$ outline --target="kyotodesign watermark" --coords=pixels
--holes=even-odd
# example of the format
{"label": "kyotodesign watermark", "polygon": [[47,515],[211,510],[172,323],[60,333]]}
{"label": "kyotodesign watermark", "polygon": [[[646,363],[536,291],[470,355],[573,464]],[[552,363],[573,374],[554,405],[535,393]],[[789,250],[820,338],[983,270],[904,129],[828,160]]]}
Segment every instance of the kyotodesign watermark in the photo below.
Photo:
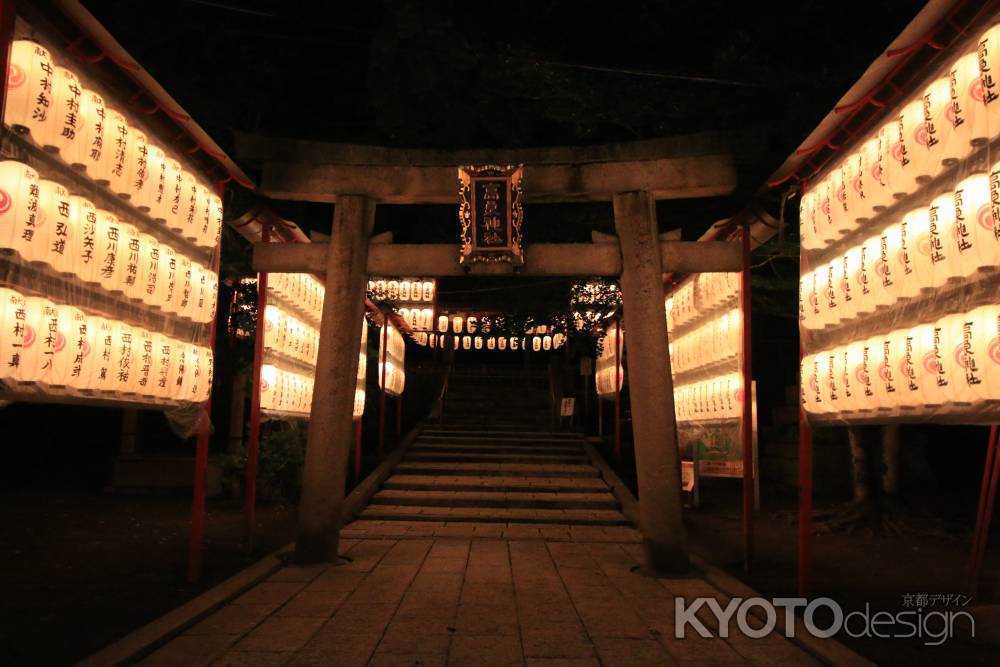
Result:
{"label": "kyotodesign watermark", "polygon": [[[780,614],[784,636],[792,638],[800,628],[817,638],[830,638],[840,633],[853,638],[904,639],[918,639],[926,646],[938,646],[959,635],[965,638],[975,638],[975,620],[969,611],[961,609],[972,600],[966,596],[950,594],[946,595],[908,594],[903,596],[903,610],[895,612],[872,610],[869,603],[863,609],[845,612],[839,603],[828,597],[812,599],[794,597],[766,599],[761,597],[729,599],[725,607],[714,597],[693,598],[690,603],[683,597],[675,597],[675,637],[682,640],[690,630],[704,638],[729,637],[734,623],[740,634],[753,638],[762,638],[776,632]],[[697,615],[702,609],[714,616],[715,623],[705,622]],[[801,624],[796,623],[796,612],[801,614]]]}

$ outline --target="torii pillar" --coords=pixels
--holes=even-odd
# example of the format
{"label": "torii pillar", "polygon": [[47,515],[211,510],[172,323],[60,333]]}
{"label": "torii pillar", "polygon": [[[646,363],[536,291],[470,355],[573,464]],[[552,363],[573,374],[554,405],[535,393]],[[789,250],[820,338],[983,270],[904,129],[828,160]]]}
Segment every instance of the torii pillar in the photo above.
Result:
{"label": "torii pillar", "polygon": [[620,243],[622,262],[621,283],[626,324],[627,368],[629,375],[640,514],[640,527],[643,537],[643,567],[648,574],[684,574],[689,568],[689,564],[682,510],[680,470],[672,381],[664,306],[660,244],[653,196],[649,192],[638,191],[616,194],[613,198],[615,224]]}
{"label": "torii pillar", "polygon": [[339,534],[350,448],[354,442],[353,411],[367,280],[367,263],[369,239],[374,223],[375,201],[364,196],[340,195],[336,202],[331,237],[327,247],[325,267],[326,279],[314,389],[307,444],[294,560],[301,563],[328,562],[337,558]]}

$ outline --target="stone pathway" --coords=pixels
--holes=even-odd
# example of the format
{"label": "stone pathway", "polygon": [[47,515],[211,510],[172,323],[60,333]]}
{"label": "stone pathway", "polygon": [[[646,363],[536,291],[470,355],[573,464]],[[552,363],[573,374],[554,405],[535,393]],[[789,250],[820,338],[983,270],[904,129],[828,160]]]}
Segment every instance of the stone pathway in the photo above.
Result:
{"label": "stone pathway", "polygon": [[674,597],[714,596],[725,606],[727,597],[702,579],[651,579],[631,572],[639,556],[638,545],[607,542],[441,538],[344,540],[343,551],[352,561],[341,566],[287,566],[141,661],[146,666],[326,666],[337,667],[399,665],[519,665],[561,667],[592,665],[720,665],[801,666],[821,664],[778,634],[756,640],[740,635],[706,640],[691,634],[682,640],[674,638]]}

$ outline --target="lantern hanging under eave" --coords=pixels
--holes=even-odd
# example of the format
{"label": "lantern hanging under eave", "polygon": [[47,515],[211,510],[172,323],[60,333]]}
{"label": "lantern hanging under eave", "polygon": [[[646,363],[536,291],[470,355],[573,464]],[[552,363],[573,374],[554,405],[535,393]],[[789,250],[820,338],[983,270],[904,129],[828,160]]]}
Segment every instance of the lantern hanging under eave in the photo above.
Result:
{"label": "lantern hanging under eave", "polygon": [[521,227],[523,219],[522,196],[522,183],[523,167],[510,165],[469,165],[458,168],[459,188],[459,217],[461,229],[460,265],[470,265],[477,262],[490,263],[509,263],[519,267],[524,264]]}
{"label": "lantern hanging under eave", "polygon": [[28,132],[36,143],[42,144],[40,135],[48,121],[54,93],[54,64],[48,51],[38,43],[28,40],[16,40],[11,46],[7,77],[4,122],[11,127]]}

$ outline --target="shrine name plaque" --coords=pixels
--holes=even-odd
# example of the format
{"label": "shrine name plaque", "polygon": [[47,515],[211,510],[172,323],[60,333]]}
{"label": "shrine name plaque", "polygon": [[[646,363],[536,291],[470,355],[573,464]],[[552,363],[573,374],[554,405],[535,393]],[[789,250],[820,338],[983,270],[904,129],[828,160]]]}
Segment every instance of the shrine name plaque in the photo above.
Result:
{"label": "shrine name plaque", "polygon": [[469,266],[477,262],[488,263],[509,263],[517,267],[524,265],[524,259],[521,228],[523,219],[522,194],[522,166],[470,165],[458,168],[459,186],[461,237],[460,265]]}

